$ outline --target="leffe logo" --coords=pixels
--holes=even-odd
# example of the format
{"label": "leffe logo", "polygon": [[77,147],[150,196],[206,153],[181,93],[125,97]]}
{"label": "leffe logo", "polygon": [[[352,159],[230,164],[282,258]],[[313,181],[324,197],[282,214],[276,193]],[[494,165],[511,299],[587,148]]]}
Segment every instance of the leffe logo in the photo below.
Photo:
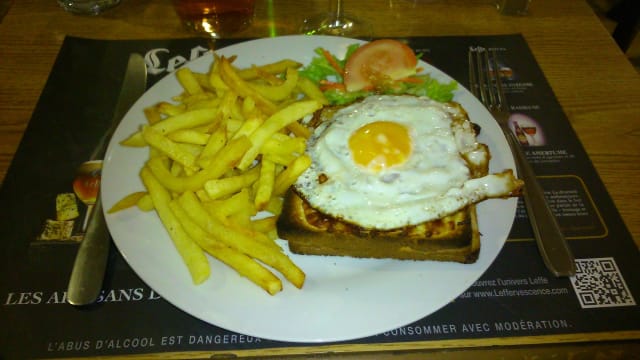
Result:
{"label": "leffe logo", "polygon": [[180,54],[173,56],[172,55],[170,50],[166,48],[158,48],[150,50],[146,53],[144,57],[148,73],[152,75],[156,75],[166,73],[171,73],[189,61],[195,60],[204,54],[209,51],[209,49],[198,45],[190,50],[188,58]]}

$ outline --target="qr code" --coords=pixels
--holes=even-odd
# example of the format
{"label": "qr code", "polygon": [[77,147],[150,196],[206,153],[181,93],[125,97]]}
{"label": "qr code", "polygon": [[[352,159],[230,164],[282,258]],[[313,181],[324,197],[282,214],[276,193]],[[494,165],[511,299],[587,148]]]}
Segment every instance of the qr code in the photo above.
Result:
{"label": "qr code", "polygon": [[608,258],[598,258],[576,259],[576,275],[571,278],[571,282],[578,298],[582,308],[616,307],[621,306],[631,306],[636,305],[635,301],[620,272],[614,259],[610,257]]}

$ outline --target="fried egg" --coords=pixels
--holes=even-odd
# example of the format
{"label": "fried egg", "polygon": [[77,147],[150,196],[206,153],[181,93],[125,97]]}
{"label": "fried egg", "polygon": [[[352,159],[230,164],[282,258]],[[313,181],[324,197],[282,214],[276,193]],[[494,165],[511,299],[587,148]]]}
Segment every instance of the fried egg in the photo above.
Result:
{"label": "fried egg", "polygon": [[474,179],[473,168],[488,163],[489,157],[487,147],[477,143],[472,125],[459,108],[422,97],[407,96],[375,95],[336,111],[330,121],[323,122],[316,128],[307,143],[307,151],[313,163],[298,179],[295,185],[296,190],[313,207],[328,215],[365,228],[384,230],[398,228],[440,218],[487,197],[509,191],[507,183],[490,177]]}

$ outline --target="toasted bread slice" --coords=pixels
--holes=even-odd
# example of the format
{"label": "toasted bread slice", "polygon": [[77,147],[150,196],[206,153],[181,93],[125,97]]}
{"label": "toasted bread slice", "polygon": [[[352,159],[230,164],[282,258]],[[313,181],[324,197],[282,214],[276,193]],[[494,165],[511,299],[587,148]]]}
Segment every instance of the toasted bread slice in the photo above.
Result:
{"label": "toasted bread slice", "polygon": [[282,213],[277,224],[280,237],[288,240],[290,250],[296,254],[346,256],[364,258],[390,258],[406,260],[427,260],[472,263],[476,261],[479,253],[480,241],[475,206],[470,206],[444,218],[415,225],[386,231],[364,229],[326,215],[314,209],[292,189],[286,195]]}
{"label": "toasted bread slice", "polygon": [[[451,214],[438,219],[391,229],[378,229],[374,226],[362,227],[346,220],[329,215],[313,207],[294,185],[285,196],[282,212],[278,221],[278,232],[280,237],[288,241],[290,250],[295,253],[313,255],[332,255],[365,258],[390,258],[408,260],[430,260],[466,263],[472,263],[477,260],[480,248],[480,236],[475,204],[469,205]],[[481,178],[488,175],[490,155],[488,146],[466,138],[464,144],[468,145],[462,155],[467,163],[471,178]],[[480,130],[478,126],[471,123],[467,114],[460,104],[451,101],[447,106],[453,125],[468,135],[466,129],[472,127],[476,136]],[[509,190],[497,196],[516,196],[522,185],[521,181],[514,178],[510,169],[495,175],[500,191]],[[326,107],[316,113],[307,125],[314,128],[327,121],[331,121],[339,107]]]}

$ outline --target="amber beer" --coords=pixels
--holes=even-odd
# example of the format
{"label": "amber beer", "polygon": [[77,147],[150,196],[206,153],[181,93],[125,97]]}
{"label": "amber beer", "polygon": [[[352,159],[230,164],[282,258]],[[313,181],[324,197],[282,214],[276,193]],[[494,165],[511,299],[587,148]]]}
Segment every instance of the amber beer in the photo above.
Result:
{"label": "amber beer", "polygon": [[84,232],[88,224],[88,220],[92,211],[98,196],[101,183],[102,160],[93,160],[82,163],[77,170],[73,182],[73,188],[76,195],[87,207],[82,227],[82,231]]}
{"label": "amber beer", "polygon": [[248,27],[251,23],[254,11],[255,0],[173,0],[174,7],[178,15],[186,26],[200,33],[206,33],[213,37],[218,38],[240,31]]}

